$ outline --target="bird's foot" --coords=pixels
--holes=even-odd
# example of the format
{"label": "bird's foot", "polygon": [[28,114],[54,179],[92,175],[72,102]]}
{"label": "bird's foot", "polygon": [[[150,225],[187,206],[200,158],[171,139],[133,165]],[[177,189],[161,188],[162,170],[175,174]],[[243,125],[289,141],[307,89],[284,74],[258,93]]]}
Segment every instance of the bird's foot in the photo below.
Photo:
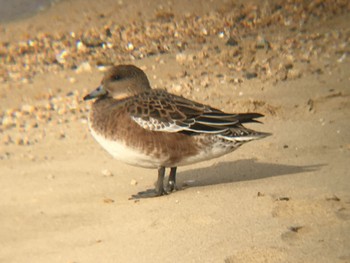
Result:
{"label": "bird's foot", "polygon": [[142,191],[137,193],[137,194],[132,195],[129,199],[129,200],[133,200],[145,198],[150,198],[157,197],[161,196],[166,195],[169,193],[163,189],[159,190],[155,189],[147,189],[146,191]]}

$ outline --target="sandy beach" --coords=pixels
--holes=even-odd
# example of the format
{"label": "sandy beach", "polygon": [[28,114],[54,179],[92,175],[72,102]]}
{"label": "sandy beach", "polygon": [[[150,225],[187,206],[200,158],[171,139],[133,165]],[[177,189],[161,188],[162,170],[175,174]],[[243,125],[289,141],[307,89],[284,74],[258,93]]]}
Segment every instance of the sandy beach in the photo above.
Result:
{"label": "sandy beach", "polygon": [[[221,262],[225,263],[286,262],[350,262],[350,4],[346,0],[236,1],[160,1],[64,0],[29,18],[0,24],[0,183],[1,187],[0,210],[0,262],[12,263],[165,262]],[[181,189],[173,194],[151,199],[129,200],[130,195],[154,186],[157,176],[156,170],[133,167],[115,160],[98,145],[89,134],[87,118],[91,104],[82,100],[83,96],[98,86],[105,70],[112,64],[135,64],[145,71],[153,88],[160,88],[229,112],[258,112],[264,114],[263,124],[250,124],[250,128],[274,134],[269,137],[246,145],[234,152],[217,159],[178,168],[178,183]]]}

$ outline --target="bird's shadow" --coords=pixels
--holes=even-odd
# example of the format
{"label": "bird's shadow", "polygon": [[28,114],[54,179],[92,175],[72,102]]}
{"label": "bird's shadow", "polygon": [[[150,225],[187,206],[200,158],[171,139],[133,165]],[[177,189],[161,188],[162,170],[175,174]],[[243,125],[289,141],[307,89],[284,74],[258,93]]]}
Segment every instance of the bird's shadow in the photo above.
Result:
{"label": "bird's shadow", "polygon": [[309,165],[305,166],[286,165],[282,164],[266,163],[257,162],[256,159],[246,159],[242,160],[238,160],[233,162],[221,162],[215,165],[208,167],[179,172],[177,178],[178,186],[185,185],[189,187],[198,186],[202,186],[219,184],[244,181],[255,180],[271,177],[278,176],[288,175],[319,170],[324,164]]}

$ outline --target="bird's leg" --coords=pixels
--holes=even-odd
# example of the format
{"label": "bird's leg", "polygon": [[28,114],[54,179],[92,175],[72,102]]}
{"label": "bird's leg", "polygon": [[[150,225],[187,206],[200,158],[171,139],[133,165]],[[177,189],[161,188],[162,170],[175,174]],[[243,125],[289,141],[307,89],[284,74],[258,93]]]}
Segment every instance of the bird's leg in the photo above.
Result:
{"label": "bird's leg", "polygon": [[177,167],[171,167],[167,188],[168,191],[171,192],[175,190],[177,190],[176,183],[176,173]]}
{"label": "bird's leg", "polygon": [[166,194],[166,191],[164,189],[164,181],[165,171],[165,167],[163,166],[158,169],[158,179],[156,184],[155,193],[156,191],[156,196],[160,196]]}
{"label": "bird's leg", "polygon": [[161,196],[167,194],[167,193],[164,188],[164,181],[165,171],[165,167],[160,167],[158,170],[158,177],[155,189],[148,189],[145,191],[139,192],[138,194],[134,195],[133,194],[131,198],[128,199],[133,199],[146,198]]}

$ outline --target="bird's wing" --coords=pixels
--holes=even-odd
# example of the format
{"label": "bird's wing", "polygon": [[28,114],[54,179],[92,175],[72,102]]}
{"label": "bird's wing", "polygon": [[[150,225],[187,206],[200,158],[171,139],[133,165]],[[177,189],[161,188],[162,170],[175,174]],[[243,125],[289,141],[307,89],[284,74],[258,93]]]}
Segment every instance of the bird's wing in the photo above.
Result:
{"label": "bird's wing", "polygon": [[152,90],[138,95],[127,101],[125,105],[130,116],[135,122],[145,129],[154,131],[171,132],[203,133],[214,134],[226,133],[229,129],[241,127],[240,123],[254,121],[253,118],[261,117],[263,115],[257,114],[246,114],[246,116],[234,114],[228,114],[216,109],[166,92],[161,90]]}

